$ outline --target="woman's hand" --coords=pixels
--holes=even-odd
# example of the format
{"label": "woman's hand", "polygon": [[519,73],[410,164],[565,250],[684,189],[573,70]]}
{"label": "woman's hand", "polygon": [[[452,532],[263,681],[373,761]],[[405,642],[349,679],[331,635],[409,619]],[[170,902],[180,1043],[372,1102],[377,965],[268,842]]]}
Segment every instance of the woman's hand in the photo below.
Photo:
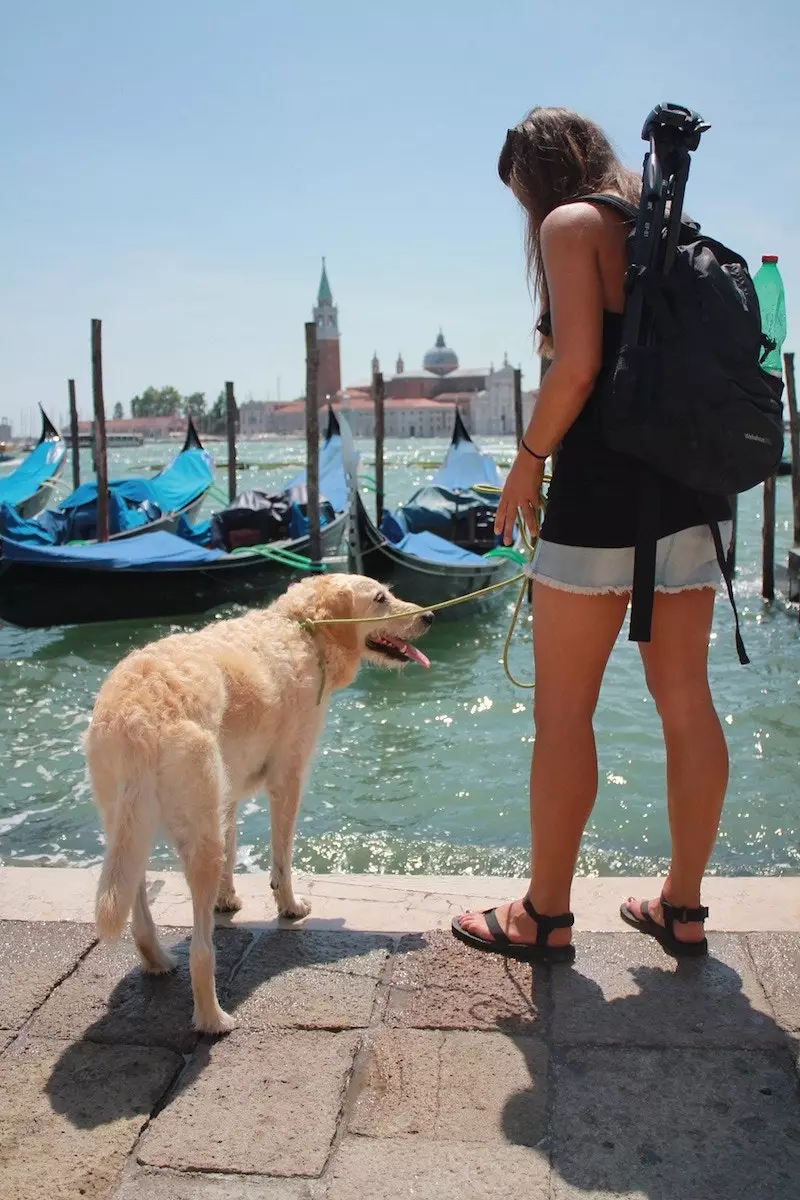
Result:
{"label": "woman's hand", "polygon": [[532,538],[538,535],[538,514],[545,463],[520,450],[517,454],[504,484],[494,524],[495,534],[502,535],[503,543],[510,546],[513,541],[514,526],[517,520],[519,511]]}

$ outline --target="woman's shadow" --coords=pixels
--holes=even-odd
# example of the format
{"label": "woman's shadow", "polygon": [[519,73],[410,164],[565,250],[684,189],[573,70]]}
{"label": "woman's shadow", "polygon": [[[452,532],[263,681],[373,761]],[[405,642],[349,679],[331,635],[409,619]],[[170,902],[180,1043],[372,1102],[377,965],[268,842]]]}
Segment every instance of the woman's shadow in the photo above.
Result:
{"label": "woman's shadow", "polygon": [[[638,993],[607,1001],[600,986],[580,973],[580,957],[575,970],[553,969],[550,975],[548,1106],[550,1121],[548,1145],[553,1172],[553,1200],[582,1195],[633,1196],[656,1200],[785,1200],[800,1195],[800,1098],[795,1067],[798,1051],[769,1013],[753,1006],[745,993],[739,972],[716,957],[657,968],[650,965],[630,968]],[[509,1141],[518,1140],[530,1094],[517,1093],[506,1102],[502,1126]],[[529,1038],[528,1064],[534,1086],[541,1087],[541,1062]],[[609,952],[618,953],[619,940],[608,941]]]}

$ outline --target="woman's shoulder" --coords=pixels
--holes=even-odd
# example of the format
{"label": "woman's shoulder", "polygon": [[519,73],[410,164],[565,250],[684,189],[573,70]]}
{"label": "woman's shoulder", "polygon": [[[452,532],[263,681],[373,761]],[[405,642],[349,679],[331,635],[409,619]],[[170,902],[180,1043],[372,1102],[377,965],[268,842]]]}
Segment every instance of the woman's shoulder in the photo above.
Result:
{"label": "woman's shoulder", "polygon": [[575,201],[558,207],[550,212],[541,225],[540,238],[544,253],[570,249],[576,250],[582,246],[589,246],[598,244],[606,234],[607,222],[597,206],[585,201]]}
{"label": "woman's shoulder", "polygon": [[607,204],[601,204],[588,200],[574,200],[562,204],[550,212],[543,221],[541,228],[541,237],[549,240],[573,237],[577,234],[601,235],[610,226],[618,226],[621,222],[621,214]]}

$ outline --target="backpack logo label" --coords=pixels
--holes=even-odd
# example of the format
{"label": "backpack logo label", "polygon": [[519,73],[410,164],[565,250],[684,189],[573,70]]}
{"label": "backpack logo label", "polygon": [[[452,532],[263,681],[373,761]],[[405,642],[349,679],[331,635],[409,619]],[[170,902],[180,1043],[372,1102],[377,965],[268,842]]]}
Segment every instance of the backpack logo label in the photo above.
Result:
{"label": "backpack logo label", "polygon": [[744,436],[747,440],[756,442],[767,445],[770,445],[770,439],[766,437],[755,434],[749,432],[745,432]]}

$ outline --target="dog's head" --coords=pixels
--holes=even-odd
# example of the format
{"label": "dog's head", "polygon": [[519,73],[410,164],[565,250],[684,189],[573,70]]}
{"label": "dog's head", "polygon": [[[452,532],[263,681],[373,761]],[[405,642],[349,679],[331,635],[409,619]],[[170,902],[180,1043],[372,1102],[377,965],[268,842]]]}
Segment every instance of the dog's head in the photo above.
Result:
{"label": "dog's head", "polygon": [[411,661],[428,668],[429,660],[412,644],[427,631],[433,620],[433,614],[395,597],[387,587],[367,577],[344,574],[333,574],[312,577],[292,586],[275,606],[282,615],[314,623],[314,633],[323,638],[330,655],[338,660],[335,687],[347,686],[362,661],[381,667],[401,667]]}

